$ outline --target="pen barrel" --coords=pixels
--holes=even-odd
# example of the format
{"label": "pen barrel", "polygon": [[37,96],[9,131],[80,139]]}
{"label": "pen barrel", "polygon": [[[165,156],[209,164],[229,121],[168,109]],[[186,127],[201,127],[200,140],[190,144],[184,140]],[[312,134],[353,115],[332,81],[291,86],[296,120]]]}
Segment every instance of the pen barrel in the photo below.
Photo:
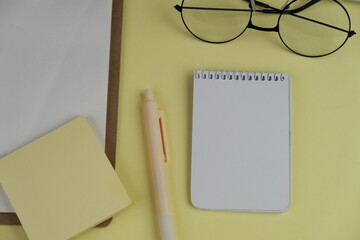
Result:
{"label": "pen barrel", "polygon": [[162,216],[159,216],[160,233],[161,237],[162,240],[175,240],[175,236],[174,232],[172,216],[170,215],[166,215]]}
{"label": "pen barrel", "polygon": [[162,240],[171,240],[175,239],[173,229],[171,212],[169,196],[166,178],[165,165],[165,158],[163,150],[160,128],[159,118],[159,114],[156,102],[154,101],[145,101],[144,106],[145,121],[146,125],[147,136],[150,158],[153,181],[154,191],[156,203],[159,222],[160,231]]}

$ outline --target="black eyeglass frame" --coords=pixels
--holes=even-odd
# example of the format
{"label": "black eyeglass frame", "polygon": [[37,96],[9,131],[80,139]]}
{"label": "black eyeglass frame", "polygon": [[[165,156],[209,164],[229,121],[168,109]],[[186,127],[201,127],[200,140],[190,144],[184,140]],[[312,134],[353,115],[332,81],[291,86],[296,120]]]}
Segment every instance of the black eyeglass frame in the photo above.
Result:
{"label": "black eyeglass frame", "polygon": [[[347,41],[351,37],[357,33],[351,29],[351,22],[350,17],[346,9],[341,3],[336,0],[331,0],[338,4],[345,12],[349,22],[349,29],[347,30],[343,29],[321,22],[298,15],[294,14],[304,10],[322,0],[312,0],[302,6],[292,10],[288,10],[290,6],[298,0],[293,0],[281,9],[276,8],[264,3],[258,1],[254,1],[255,5],[267,9],[258,10],[254,10],[251,5],[249,0],[243,0],[249,2],[249,9],[242,9],[220,8],[193,7],[184,6],[184,0],[182,0],[181,6],[179,5],[175,5],[174,8],[181,13],[181,17],[184,24],[186,28],[193,36],[202,41],[215,44],[226,43],[234,40],[241,35],[249,28],[261,31],[272,32],[277,32],[283,44],[291,51],[296,54],[306,57],[320,57],[328,55],[333,53],[340,49]],[[297,52],[289,47],[285,42],[281,36],[279,25],[280,25],[280,20],[283,14],[287,14],[307,20],[316,23],[336,29],[347,33],[347,36],[345,40],[339,47],[332,51],[328,53],[319,55],[308,55]],[[236,36],[228,40],[216,42],[207,40],[200,37],[193,33],[187,25],[184,18],[182,10],[184,9],[204,10],[227,11],[237,11],[250,12],[249,22],[245,28]],[[252,12],[259,12],[271,14],[279,14],[279,15],[276,27],[268,28],[254,25],[252,22]]]}

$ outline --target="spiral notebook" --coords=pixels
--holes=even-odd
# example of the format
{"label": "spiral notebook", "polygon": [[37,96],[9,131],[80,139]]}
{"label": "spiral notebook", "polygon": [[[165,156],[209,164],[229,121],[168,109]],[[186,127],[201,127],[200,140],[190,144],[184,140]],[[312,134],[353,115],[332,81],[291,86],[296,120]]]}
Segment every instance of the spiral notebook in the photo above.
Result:
{"label": "spiral notebook", "polygon": [[260,212],[284,212],[290,207],[290,80],[288,75],[279,73],[237,72],[194,71],[192,149],[191,184],[191,200],[194,206],[201,209],[229,211]]}

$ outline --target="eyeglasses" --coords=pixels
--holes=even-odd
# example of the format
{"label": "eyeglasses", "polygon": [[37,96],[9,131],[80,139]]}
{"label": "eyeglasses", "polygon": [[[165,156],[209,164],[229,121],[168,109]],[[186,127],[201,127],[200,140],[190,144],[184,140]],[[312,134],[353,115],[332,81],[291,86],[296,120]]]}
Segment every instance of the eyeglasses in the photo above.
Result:
{"label": "eyeglasses", "polygon": [[[342,4],[335,0],[293,0],[280,9],[258,1],[254,1],[255,8],[250,4],[249,0],[183,0],[181,5],[174,6],[181,14],[182,20],[185,26],[190,33],[197,38],[203,41],[211,43],[223,43],[231,41],[237,38],[244,33],[247,28],[251,28],[257,30],[271,32],[277,32],[282,42],[288,49],[297,54],[308,57],[319,57],[331,54],[341,48],[349,38],[356,34],[351,28],[351,23],[349,15],[347,11]],[[268,28],[259,26],[252,24],[252,16],[254,12],[266,14],[279,14],[276,27]]]}

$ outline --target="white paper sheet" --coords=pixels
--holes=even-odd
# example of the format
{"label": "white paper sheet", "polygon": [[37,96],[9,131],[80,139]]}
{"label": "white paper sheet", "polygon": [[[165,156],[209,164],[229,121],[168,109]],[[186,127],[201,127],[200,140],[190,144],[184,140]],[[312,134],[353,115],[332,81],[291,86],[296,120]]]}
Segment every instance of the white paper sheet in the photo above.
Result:
{"label": "white paper sheet", "polygon": [[[79,115],[84,115],[88,116],[98,137],[104,144],[105,136],[106,107],[110,40],[111,14],[112,0],[60,0],[33,0],[29,1],[15,0],[0,0],[0,136],[0,158],[18,149]],[[2,193],[0,187],[0,212],[9,212],[13,211]]]}
{"label": "white paper sheet", "polygon": [[[202,209],[228,211],[259,212],[283,212],[287,210],[290,204],[290,80],[286,74],[278,74],[278,80],[275,80],[275,74],[261,73],[238,72],[234,74],[211,71],[196,71],[194,79],[192,142],[191,199],[194,206]],[[235,80],[237,75],[240,80]]]}

